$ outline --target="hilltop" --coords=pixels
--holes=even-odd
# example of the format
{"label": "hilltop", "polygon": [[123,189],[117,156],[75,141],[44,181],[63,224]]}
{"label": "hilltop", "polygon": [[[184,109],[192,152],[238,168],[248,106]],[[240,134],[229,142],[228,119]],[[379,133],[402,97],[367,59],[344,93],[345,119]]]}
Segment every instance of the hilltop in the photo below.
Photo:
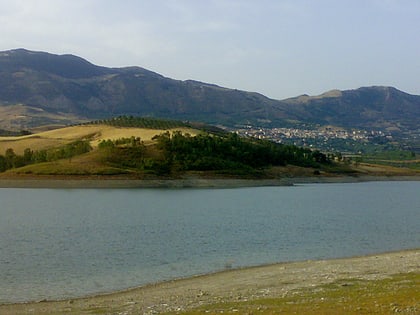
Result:
{"label": "hilltop", "polygon": [[292,111],[298,120],[312,122],[321,125],[332,125],[350,128],[375,129],[404,132],[410,130],[414,131],[419,129],[420,105],[420,96],[407,94],[392,87],[376,86],[372,87],[364,87],[353,90],[340,91],[336,90],[330,91],[318,96],[302,96],[285,100],[286,103],[296,107]]}

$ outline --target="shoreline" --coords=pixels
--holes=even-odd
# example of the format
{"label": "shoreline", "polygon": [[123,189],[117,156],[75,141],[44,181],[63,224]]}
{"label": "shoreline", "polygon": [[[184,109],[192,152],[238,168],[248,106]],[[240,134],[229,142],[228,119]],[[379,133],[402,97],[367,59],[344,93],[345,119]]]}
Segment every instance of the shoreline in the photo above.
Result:
{"label": "shoreline", "polygon": [[357,176],[345,176],[293,177],[285,177],[274,179],[249,179],[227,178],[205,178],[195,177],[176,179],[139,179],[103,176],[104,177],[62,176],[36,176],[0,177],[0,188],[40,188],[81,189],[88,188],[95,189],[106,188],[110,189],[149,188],[230,188],[276,186],[291,186],[301,184],[336,183],[352,183],[374,181],[420,181],[420,175],[394,175],[390,176],[378,175],[361,175]]}
{"label": "shoreline", "polygon": [[71,299],[5,304],[0,304],[0,314],[40,314],[63,313],[76,314],[89,313],[101,310],[104,314],[122,313],[127,314],[155,314],[163,312],[187,310],[208,304],[221,303],[233,301],[280,297],[296,289],[308,288],[341,280],[357,279],[372,280],[381,280],[396,274],[420,273],[420,248],[396,251],[352,257],[318,260],[313,260],[286,262],[221,271],[213,273],[155,283],[119,291]]}

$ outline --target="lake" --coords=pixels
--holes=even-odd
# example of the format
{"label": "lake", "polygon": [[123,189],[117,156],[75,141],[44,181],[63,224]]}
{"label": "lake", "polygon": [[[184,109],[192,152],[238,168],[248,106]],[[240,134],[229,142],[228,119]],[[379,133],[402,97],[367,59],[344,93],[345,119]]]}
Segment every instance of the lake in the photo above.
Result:
{"label": "lake", "polygon": [[0,303],[19,302],[33,300],[69,298],[122,289],[170,279],[240,267],[287,261],[344,257],[420,247],[420,181],[398,181],[339,184],[310,184],[287,187],[270,187],[223,189],[0,189]]}

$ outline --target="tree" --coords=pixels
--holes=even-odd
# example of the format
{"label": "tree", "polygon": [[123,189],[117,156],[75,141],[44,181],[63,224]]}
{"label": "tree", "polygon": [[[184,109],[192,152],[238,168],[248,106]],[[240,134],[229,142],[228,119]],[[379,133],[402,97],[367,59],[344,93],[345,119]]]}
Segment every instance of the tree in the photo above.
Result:
{"label": "tree", "polygon": [[7,165],[6,160],[4,156],[0,155],[0,172],[3,172],[7,170]]}
{"label": "tree", "polygon": [[13,149],[12,148],[8,148],[5,153],[6,168],[9,169],[13,168],[15,167],[15,163],[16,155]]}
{"label": "tree", "polygon": [[24,151],[23,158],[23,162],[26,164],[24,165],[29,164],[33,162],[33,157],[34,153],[33,152],[30,148],[26,148]]}

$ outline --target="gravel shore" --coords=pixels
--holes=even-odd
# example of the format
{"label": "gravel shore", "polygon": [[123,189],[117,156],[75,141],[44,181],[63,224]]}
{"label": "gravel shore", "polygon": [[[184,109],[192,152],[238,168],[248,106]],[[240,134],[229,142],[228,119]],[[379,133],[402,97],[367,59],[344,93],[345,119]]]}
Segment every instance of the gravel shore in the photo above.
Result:
{"label": "gravel shore", "polygon": [[212,274],[165,282],[113,293],[71,300],[55,301],[43,301],[19,304],[0,305],[0,314],[90,314],[94,313],[107,314],[156,314],[168,311],[186,310],[204,305],[234,301],[240,301],[283,296],[292,290],[311,287],[344,279],[355,279],[378,280],[395,274],[412,273],[420,273],[420,249],[410,250],[359,257],[328,260],[293,262],[234,270],[230,270]]}
{"label": "gravel shore", "polygon": [[221,179],[215,178],[194,178],[172,179],[136,179],[112,177],[96,177],[90,176],[86,177],[78,176],[19,176],[12,178],[0,177],[0,188],[229,188],[250,187],[273,186],[288,186],[296,184],[315,183],[345,183],[375,181],[420,181],[420,176],[416,175],[410,176],[340,176],[328,177],[324,176],[316,177],[287,177],[276,179],[235,179],[225,178]]}

